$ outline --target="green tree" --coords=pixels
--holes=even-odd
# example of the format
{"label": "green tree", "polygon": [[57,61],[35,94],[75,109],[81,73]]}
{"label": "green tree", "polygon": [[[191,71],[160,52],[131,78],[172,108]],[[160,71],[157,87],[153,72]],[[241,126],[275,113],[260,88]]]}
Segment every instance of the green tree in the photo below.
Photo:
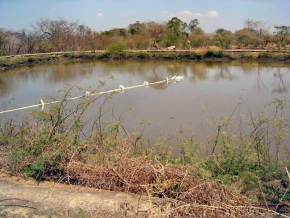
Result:
{"label": "green tree", "polygon": [[287,26],[284,25],[280,26],[274,26],[276,30],[276,32],[274,32],[275,35],[277,39],[277,41],[279,45],[279,47],[284,46],[285,44],[286,39],[290,34],[290,26]]}
{"label": "green tree", "polygon": [[193,19],[195,20],[191,20],[188,26],[188,27],[190,31],[190,32],[198,28],[199,24],[199,23],[198,19]]}
{"label": "green tree", "polygon": [[223,29],[224,28],[220,28],[215,31],[215,35],[213,37],[213,44],[222,48],[226,48],[226,49],[230,48],[231,45],[234,40],[234,37],[231,31]]}
{"label": "green tree", "polygon": [[196,48],[204,46],[207,46],[209,42],[209,38],[202,29],[198,27],[198,28],[195,29],[191,31],[190,36],[189,34],[189,39],[190,45],[191,47]]}
{"label": "green tree", "polygon": [[187,23],[183,22],[183,21],[176,17],[173,17],[167,24],[167,29],[169,30],[168,35],[166,41],[166,46],[176,45],[174,46],[180,45],[184,47],[186,47],[186,43],[188,35],[186,31],[188,28],[188,27]]}
{"label": "green tree", "polygon": [[100,34],[113,37],[124,37],[128,34],[127,33],[126,29],[122,28],[113,28],[113,29],[106,31],[105,31]]}
{"label": "green tree", "polygon": [[235,36],[237,41],[237,43],[239,47],[248,48],[255,48],[260,46],[261,42],[255,30],[247,28],[244,28],[235,32]]}
{"label": "green tree", "polygon": [[141,22],[137,21],[133,24],[130,24],[128,28],[128,32],[132,35],[142,34],[144,33],[145,25],[144,23],[139,23]]}
{"label": "green tree", "polygon": [[174,35],[179,36],[183,34],[186,34],[187,24],[178,18],[177,17],[173,17],[169,22],[168,20],[167,26],[173,33]]}

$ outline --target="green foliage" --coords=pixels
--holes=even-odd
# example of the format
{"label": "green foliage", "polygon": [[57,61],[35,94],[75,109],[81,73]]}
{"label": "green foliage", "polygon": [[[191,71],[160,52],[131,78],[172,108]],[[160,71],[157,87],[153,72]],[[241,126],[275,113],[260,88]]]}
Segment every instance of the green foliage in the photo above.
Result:
{"label": "green foliage", "polygon": [[276,30],[275,35],[276,33],[277,41],[278,44],[280,46],[278,47],[285,46],[285,41],[288,35],[289,37],[290,33],[290,26],[287,26],[283,25],[281,26],[274,26]]}
{"label": "green foliage", "polygon": [[[285,173],[285,166],[289,169],[290,165],[289,160],[290,156],[289,147],[282,151],[280,147],[285,139],[290,130],[289,121],[284,115],[285,111],[288,111],[290,107],[289,102],[276,99],[269,105],[275,115],[267,117],[263,114],[254,118],[250,112],[249,117],[253,130],[250,136],[243,134],[242,128],[235,132],[235,123],[247,122],[244,117],[239,116],[223,117],[216,126],[215,133],[212,138],[207,135],[207,143],[197,143],[192,136],[180,145],[181,153],[180,157],[172,161],[176,164],[180,163],[192,166],[194,171],[199,174],[202,178],[212,179],[232,188],[239,193],[243,193],[254,200],[265,200],[272,203],[286,202],[290,200],[290,193],[286,191],[290,183],[289,179]],[[270,151],[272,146],[276,149],[276,152]],[[165,152],[165,149],[161,149],[160,155]],[[172,157],[168,156],[170,161]]]}
{"label": "green foliage", "polygon": [[197,29],[193,29],[190,34],[189,37],[190,46],[194,48],[198,48],[200,47],[207,46],[210,40],[209,39],[209,38],[201,28],[195,28]]}
{"label": "green foliage", "polygon": [[190,21],[188,27],[190,31],[192,31],[198,28],[199,23],[198,19],[194,19]]}
{"label": "green foliage", "polygon": [[151,55],[147,52],[145,51],[141,51],[143,52],[138,52],[137,55],[138,58],[143,59],[150,59]]}
{"label": "green foliage", "polygon": [[188,59],[199,60],[201,60],[203,57],[203,55],[199,53],[193,52],[191,52],[188,57]]}
{"label": "green foliage", "polygon": [[167,28],[169,31],[164,41],[166,47],[173,46],[173,45],[180,48],[185,48],[187,44],[186,42],[187,40],[188,35],[187,31],[188,27],[187,23],[186,23],[182,21],[178,18],[177,17],[173,17],[170,21],[167,22]]}
{"label": "green foliage", "polygon": [[262,43],[260,38],[257,36],[256,32],[251,29],[247,28],[244,28],[235,32],[236,39],[238,43],[239,46],[245,48],[257,48]]}
{"label": "green foliage", "polygon": [[168,21],[167,25],[170,30],[171,30],[174,36],[178,37],[182,34],[185,34],[187,28],[187,24],[179,19],[180,18],[174,17],[169,21]]}
{"label": "green foliage", "polygon": [[126,29],[120,28],[115,28],[108,31],[105,31],[101,33],[103,35],[115,37],[118,36],[122,37],[126,36],[127,32],[126,34]]}
{"label": "green foliage", "polygon": [[137,23],[131,24],[129,26],[128,32],[132,35],[144,34],[145,27],[145,23],[141,23],[138,21],[135,22]]}
{"label": "green foliage", "polygon": [[275,56],[270,52],[261,52],[258,56],[259,59],[267,59],[272,58]]}
{"label": "green foliage", "polygon": [[225,56],[222,50],[220,50],[208,49],[204,56],[206,58],[221,58]]}
{"label": "green foliage", "polygon": [[234,38],[232,33],[229,31],[222,28],[218,28],[220,29],[217,29],[213,38],[213,44],[222,48],[229,49],[233,42],[234,42]]}
{"label": "green foliage", "polygon": [[[66,98],[70,95],[71,89],[61,92],[63,96],[59,104],[52,105],[48,111],[35,112],[28,116],[27,120],[21,125],[13,125],[15,124],[6,125],[0,129],[0,143],[7,148],[7,168],[11,173],[16,175],[23,174],[26,176],[41,180],[46,178],[53,179],[60,176],[64,176],[64,170],[72,161],[97,162],[101,164],[105,164],[107,159],[112,160],[118,158],[115,152],[119,149],[123,149],[120,145],[121,140],[119,140],[121,127],[120,121],[110,122],[101,120],[101,115],[92,123],[90,129],[96,130],[83,140],[85,124],[88,122],[83,119],[83,115],[91,103],[96,101],[98,97],[90,97],[82,99],[76,104],[74,108],[68,108]],[[127,151],[133,153],[132,148]],[[104,85],[104,82],[99,85]]]}
{"label": "green foliage", "polygon": [[252,60],[256,60],[259,55],[260,54],[254,53],[244,52],[246,53],[242,53],[241,55],[242,59]]}
{"label": "green foliage", "polygon": [[77,56],[73,53],[66,53],[62,56],[64,57],[69,58],[76,58]]}
{"label": "green foliage", "polygon": [[106,49],[108,53],[108,55],[112,58],[121,58],[125,57],[126,53],[126,47],[124,43],[120,42],[113,42],[109,44]]}
{"label": "green foliage", "polygon": [[30,56],[27,60],[27,62],[32,63],[36,61],[35,58],[31,57]]}
{"label": "green foliage", "polygon": [[64,57],[72,59],[93,59],[98,58],[97,54],[93,53],[66,53],[62,56]]}

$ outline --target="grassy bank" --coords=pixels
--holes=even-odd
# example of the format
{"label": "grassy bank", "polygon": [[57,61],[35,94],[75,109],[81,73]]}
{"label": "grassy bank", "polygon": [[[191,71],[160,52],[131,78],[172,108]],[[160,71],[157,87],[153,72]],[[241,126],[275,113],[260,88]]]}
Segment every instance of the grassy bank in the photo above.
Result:
{"label": "grassy bank", "polygon": [[[70,90],[62,92],[61,104],[51,106],[49,110],[32,112],[21,124],[3,121],[1,117],[0,146],[1,153],[0,164],[1,168],[13,175],[34,178],[40,182],[46,180],[118,191],[123,191],[162,198],[164,209],[169,203],[173,208],[169,214],[173,216],[199,216],[214,217],[218,216],[271,217],[278,213],[289,212],[290,195],[289,190],[290,178],[285,169],[290,169],[290,156],[289,147],[284,143],[289,137],[289,120],[285,112],[290,110],[289,102],[284,102],[276,99],[268,106],[272,114],[268,116],[262,113],[255,117],[250,113],[243,115],[234,113],[229,117],[223,117],[217,121],[208,120],[209,126],[212,130],[213,135],[208,135],[204,141],[200,142],[196,141],[192,133],[187,138],[169,137],[177,140],[176,146],[180,148],[181,152],[178,156],[173,155],[172,150],[167,140],[162,140],[151,147],[146,147],[143,141],[141,132],[126,132],[119,116],[113,121],[104,120],[102,106],[92,123],[87,121],[84,115],[89,107],[96,104],[104,105],[107,99],[103,96],[83,98],[69,107],[69,102],[65,100],[70,96]],[[244,130],[242,126],[246,121],[250,127],[250,131]]]}
{"label": "grassy bank", "polygon": [[152,50],[148,51],[129,51],[122,49],[114,48],[111,50],[104,51],[82,52],[62,52],[58,53],[33,55],[25,56],[27,55],[20,56],[0,57],[0,71],[6,70],[19,67],[43,63],[61,61],[66,61],[87,60],[91,59],[93,60],[116,59],[122,59],[147,60],[225,60],[230,61],[234,60],[243,61],[290,61],[290,52],[260,51],[227,51],[215,48],[201,48],[196,50],[190,51],[156,51]]}

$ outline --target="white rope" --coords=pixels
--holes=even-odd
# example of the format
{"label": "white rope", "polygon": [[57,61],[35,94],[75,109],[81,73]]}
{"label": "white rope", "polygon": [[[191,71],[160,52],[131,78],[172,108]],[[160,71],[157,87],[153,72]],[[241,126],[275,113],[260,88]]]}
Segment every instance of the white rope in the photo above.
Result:
{"label": "white rope", "polygon": [[[140,87],[144,87],[148,88],[150,85],[154,85],[164,83],[166,83],[167,86],[169,82],[177,82],[184,78],[181,76],[175,75],[177,76],[170,77],[172,78],[165,77],[165,79],[160,81],[150,83],[146,81],[141,85],[132,86],[128,87],[122,86],[124,85],[119,85],[119,88],[117,89],[109,90],[101,92],[93,93],[88,92],[90,91],[86,91],[85,95],[69,98],[65,99],[68,100],[74,100],[80,98],[86,97],[99,95],[111,93],[115,92],[119,92],[122,93],[126,90]],[[28,106],[12,109],[1,111],[0,114],[11,112],[13,112],[21,110],[28,109],[36,107],[41,107],[41,110],[43,110],[45,105],[53,104],[61,102],[60,100],[49,102],[44,102],[43,99],[40,99],[40,104],[36,104],[34,105]]]}

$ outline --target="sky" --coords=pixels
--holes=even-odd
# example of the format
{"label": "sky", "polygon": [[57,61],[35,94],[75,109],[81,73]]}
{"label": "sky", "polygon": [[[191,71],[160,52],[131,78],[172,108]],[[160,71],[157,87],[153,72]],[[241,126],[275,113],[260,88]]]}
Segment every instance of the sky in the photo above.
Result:
{"label": "sky", "polygon": [[41,19],[49,19],[53,20],[62,18],[72,22],[76,21],[97,31],[102,31],[109,30],[113,28],[125,28],[129,25],[137,21],[144,22],[152,21],[161,22],[166,22],[175,16],[188,23],[194,19],[198,19],[201,27],[205,32],[210,33],[214,32],[217,28],[222,28],[233,31],[233,32],[244,27],[245,20],[248,19],[265,22],[270,27],[270,31],[274,31],[274,25],[283,25],[290,26],[290,0],[0,0],[0,27],[9,30],[31,29],[31,26]]}

